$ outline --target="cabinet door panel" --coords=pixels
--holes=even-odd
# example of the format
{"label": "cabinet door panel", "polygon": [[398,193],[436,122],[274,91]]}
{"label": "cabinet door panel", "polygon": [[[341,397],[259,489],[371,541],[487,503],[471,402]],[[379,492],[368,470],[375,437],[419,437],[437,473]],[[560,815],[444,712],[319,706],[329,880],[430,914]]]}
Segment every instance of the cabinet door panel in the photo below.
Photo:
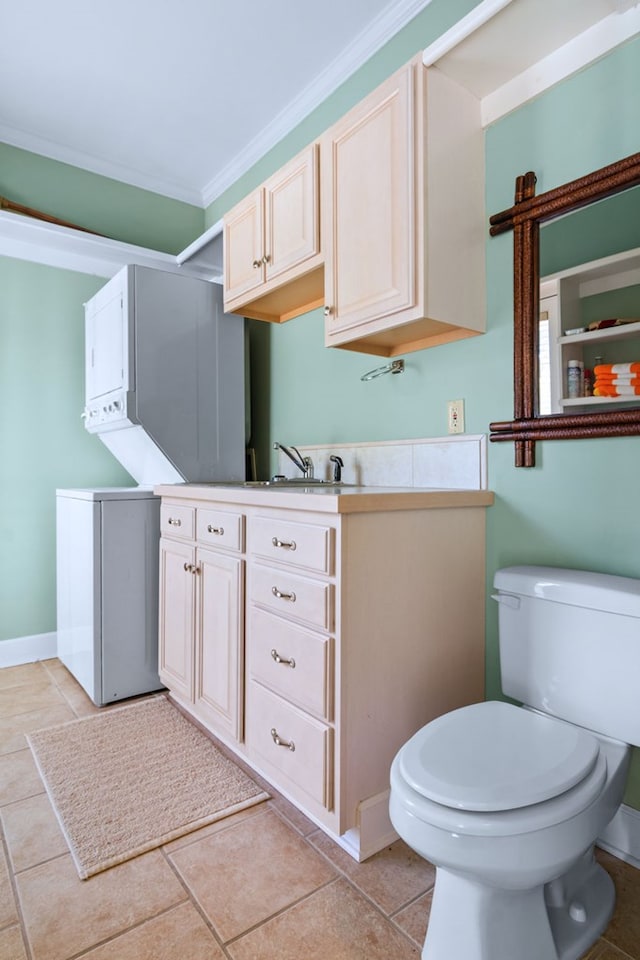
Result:
{"label": "cabinet door panel", "polygon": [[333,805],[333,787],[332,764],[333,732],[331,728],[309,716],[268,691],[255,681],[251,681],[248,688],[247,741],[251,753],[274,769],[285,782],[302,791],[318,803],[330,810]]}
{"label": "cabinet door panel", "polygon": [[255,563],[251,567],[251,600],[283,616],[300,620],[327,631],[333,631],[333,586],[329,583],[292,574],[289,570],[270,567]]}
{"label": "cabinet door panel", "polygon": [[355,108],[330,131],[323,145],[323,188],[329,204],[325,273],[326,298],[329,309],[328,332],[349,328],[410,307],[416,300],[416,285],[413,266],[415,242],[414,106],[413,73],[406,68],[393,77]]}
{"label": "cabinet door panel", "polygon": [[196,522],[196,539],[204,544],[208,543],[216,547],[223,547],[230,550],[239,551],[243,550],[244,536],[244,518],[242,514],[234,513],[217,509],[206,509],[198,506]]}
{"label": "cabinet door panel", "polygon": [[275,278],[290,268],[319,253],[320,247],[317,146],[313,145],[283,168],[265,184],[265,235],[266,277],[267,281]]}
{"label": "cabinet door panel", "polygon": [[197,639],[195,701],[198,712],[204,714],[203,719],[237,739],[241,739],[242,691],[242,674],[243,662],[241,645],[243,618],[243,561],[200,548],[197,555],[198,600],[197,604],[196,633]]}
{"label": "cabinet door panel", "polygon": [[160,528],[162,536],[178,537],[190,540],[193,540],[195,531],[195,509],[190,506],[163,501],[161,505]]}
{"label": "cabinet door panel", "polygon": [[333,682],[333,646],[331,637],[308,630],[265,611],[252,606],[247,641],[247,674],[298,706],[326,720],[331,718]]}
{"label": "cabinet door panel", "polygon": [[161,538],[160,547],[160,593],[159,642],[159,671],[162,682],[178,695],[189,701],[193,701],[193,641],[195,577],[186,567],[193,566],[195,559],[195,549],[189,545]]}
{"label": "cabinet door panel", "polygon": [[249,549],[253,555],[305,569],[331,574],[333,567],[333,530],[327,526],[288,521],[279,517],[255,517],[250,520]]}
{"label": "cabinet door panel", "polygon": [[224,296],[225,304],[259,287],[264,282],[263,249],[263,191],[258,190],[243,200],[225,217],[223,245],[224,255]]}

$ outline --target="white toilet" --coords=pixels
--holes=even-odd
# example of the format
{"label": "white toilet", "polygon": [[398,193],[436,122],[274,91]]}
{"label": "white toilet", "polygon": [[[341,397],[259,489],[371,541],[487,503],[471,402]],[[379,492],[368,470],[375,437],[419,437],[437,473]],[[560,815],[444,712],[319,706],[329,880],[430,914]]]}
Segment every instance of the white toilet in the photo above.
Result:
{"label": "white toilet", "polygon": [[498,604],[502,692],[525,706],[495,701],[474,704],[441,716],[417,732],[399,751],[391,767],[390,817],[395,829],[410,847],[436,866],[436,882],[422,960],[578,960],[597,939],[614,913],[614,889],[610,878],[594,859],[594,842],[621,805],[632,745],[640,746],[640,580],[566,569],[524,566],[498,570],[494,580]]}

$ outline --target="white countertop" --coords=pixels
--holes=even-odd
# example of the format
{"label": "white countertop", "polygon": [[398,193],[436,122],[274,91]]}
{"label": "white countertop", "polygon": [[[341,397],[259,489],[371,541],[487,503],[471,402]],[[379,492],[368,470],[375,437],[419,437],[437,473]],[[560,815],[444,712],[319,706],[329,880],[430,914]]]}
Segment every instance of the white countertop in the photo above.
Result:
{"label": "white countertop", "polygon": [[165,498],[203,501],[250,506],[303,510],[334,514],[459,507],[485,507],[493,504],[494,496],[492,491],[478,490],[402,487],[385,487],[321,484],[306,486],[267,485],[245,486],[240,484],[206,483],[186,483],[182,484],[164,484],[154,487],[154,493]]}

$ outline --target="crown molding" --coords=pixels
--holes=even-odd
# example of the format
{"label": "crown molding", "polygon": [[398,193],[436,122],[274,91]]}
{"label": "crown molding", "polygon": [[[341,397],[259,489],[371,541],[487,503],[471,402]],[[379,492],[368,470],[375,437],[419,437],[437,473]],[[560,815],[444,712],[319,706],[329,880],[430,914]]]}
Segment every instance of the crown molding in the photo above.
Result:
{"label": "crown molding", "polygon": [[432,0],[398,0],[383,12],[307,87],[266,127],[204,187],[202,199],[205,208],[215,200],[336,90],[344,82],[419,13],[431,4]]}
{"label": "crown molding", "polygon": [[104,177],[199,207],[203,206],[202,194],[200,190],[190,188],[184,185],[149,176],[127,166],[110,163],[94,156],[69,148],[50,140],[29,134],[6,125],[0,124],[0,141],[14,147],[61,162]]}

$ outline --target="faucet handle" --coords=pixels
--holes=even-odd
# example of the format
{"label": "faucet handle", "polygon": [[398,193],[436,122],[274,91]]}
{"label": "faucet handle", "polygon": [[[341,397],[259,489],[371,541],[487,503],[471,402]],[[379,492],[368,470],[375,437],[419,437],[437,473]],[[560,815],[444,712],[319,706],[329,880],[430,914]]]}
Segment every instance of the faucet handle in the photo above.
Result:
{"label": "faucet handle", "polygon": [[334,465],[333,477],[333,481],[337,483],[341,482],[341,473],[344,463],[341,457],[336,455],[332,455],[328,458]]}

